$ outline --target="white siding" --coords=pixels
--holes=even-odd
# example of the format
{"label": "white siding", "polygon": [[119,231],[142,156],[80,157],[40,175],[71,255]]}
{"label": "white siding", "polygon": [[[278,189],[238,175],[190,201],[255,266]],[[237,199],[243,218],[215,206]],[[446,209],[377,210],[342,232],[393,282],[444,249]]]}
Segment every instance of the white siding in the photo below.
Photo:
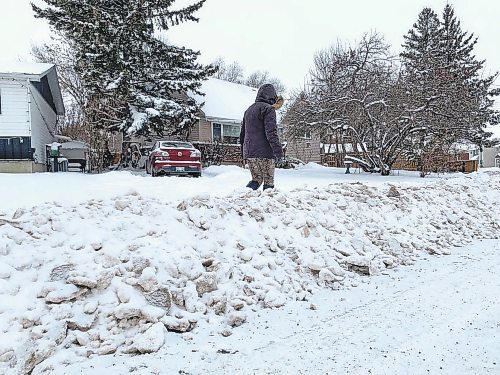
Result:
{"label": "white siding", "polygon": [[28,103],[28,97],[27,82],[23,82],[0,80],[0,98],[1,102],[0,125],[0,136],[30,136],[29,110]]}
{"label": "white siding", "polygon": [[52,134],[55,134],[56,120],[57,119],[56,114],[40,94],[35,87],[30,86],[31,98],[30,102],[31,124],[31,129],[32,137],[31,142],[32,148],[35,148],[35,159],[37,163],[46,163],[46,157],[45,150],[46,144],[56,141]]}
{"label": "white siding", "polygon": [[500,153],[500,146],[496,146],[498,147],[485,148],[482,155],[483,159],[483,167],[486,168],[491,167],[495,167],[495,159],[496,155]]}

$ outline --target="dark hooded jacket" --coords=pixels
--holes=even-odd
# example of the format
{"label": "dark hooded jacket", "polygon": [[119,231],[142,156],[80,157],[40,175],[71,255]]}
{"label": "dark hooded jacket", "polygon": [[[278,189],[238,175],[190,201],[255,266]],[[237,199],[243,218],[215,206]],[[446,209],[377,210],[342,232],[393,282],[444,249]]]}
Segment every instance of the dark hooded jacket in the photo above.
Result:
{"label": "dark hooded jacket", "polygon": [[255,103],[253,104],[245,111],[240,136],[240,143],[242,146],[243,159],[254,158],[270,159],[283,157],[283,151],[278,137],[276,117],[276,110],[271,106],[276,102],[277,94],[272,84],[264,84],[258,91]]}

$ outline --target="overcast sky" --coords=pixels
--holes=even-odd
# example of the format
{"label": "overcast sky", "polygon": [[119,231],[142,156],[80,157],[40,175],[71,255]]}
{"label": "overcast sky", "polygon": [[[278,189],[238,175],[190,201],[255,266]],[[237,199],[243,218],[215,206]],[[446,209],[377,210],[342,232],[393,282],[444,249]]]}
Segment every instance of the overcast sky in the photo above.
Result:
{"label": "overcast sky", "polygon": [[[219,55],[230,61],[236,60],[244,67],[247,74],[254,70],[267,70],[282,80],[289,89],[301,86],[311,66],[314,53],[333,44],[338,40],[354,42],[365,32],[375,30],[385,36],[395,52],[399,52],[405,34],[412,26],[423,7],[429,6],[440,14],[447,1],[442,0],[223,0],[208,0],[198,14],[201,22],[185,24],[172,28],[167,34],[169,41],[202,51],[201,61],[207,63],[213,61]],[[0,0],[0,60],[29,60],[30,45],[47,40],[50,32],[45,23],[34,18],[28,0]],[[487,60],[486,66],[489,72],[500,71],[500,0],[449,0],[462,23],[462,28],[475,33],[480,38],[475,52],[479,58]],[[176,6],[191,3],[187,0],[177,0]]]}

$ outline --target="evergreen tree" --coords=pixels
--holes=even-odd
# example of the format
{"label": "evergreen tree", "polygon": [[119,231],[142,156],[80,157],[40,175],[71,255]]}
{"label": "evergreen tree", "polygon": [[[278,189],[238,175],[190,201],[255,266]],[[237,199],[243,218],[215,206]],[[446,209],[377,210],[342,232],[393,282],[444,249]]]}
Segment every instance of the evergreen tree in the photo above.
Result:
{"label": "evergreen tree", "polygon": [[483,128],[488,123],[498,123],[498,113],[493,109],[494,97],[500,94],[499,90],[492,87],[498,74],[483,76],[485,60],[477,60],[473,52],[478,39],[474,34],[462,31],[460,23],[454,13],[453,7],[448,4],[444,8],[441,24],[443,55],[444,64],[446,71],[445,75],[454,92],[448,99],[448,113],[454,120],[453,129],[458,130],[457,135],[464,139],[480,145],[487,135]]}
{"label": "evergreen tree", "polygon": [[493,97],[499,93],[491,88],[497,74],[483,78],[484,61],[478,61],[473,54],[474,47],[477,41],[473,34],[462,31],[452,7],[448,4],[444,9],[442,21],[430,8],[423,9],[417,22],[405,37],[404,50],[401,54],[403,61],[405,79],[411,97],[409,101],[421,101],[432,98],[432,103],[426,111],[419,114],[424,117],[426,124],[419,136],[417,152],[425,151],[426,146],[434,150],[437,143],[441,147],[449,147],[455,142],[469,141],[480,144],[486,135],[483,130],[485,124],[497,122],[497,114],[493,108]]}
{"label": "evergreen tree", "polygon": [[85,110],[86,121],[97,128],[112,131],[119,130],[127,134],[141,134],[154,132],[160,134],[181,134],[189,129],[197,120],[197,114],[200,109],[196,102],[185,94],[189,91],[197,93],[202,81],[214,72],[214,67],[201,65],[196,62],[199,53],[183,47],[168,45],[157,37],[158,33],[186,21],[197,21],[193,14],[203,6],[204,0],[180,10],[170,10],[174,0],[151,0],[146,2],[141,0],[44,0],[48,7],[42,8],[31,4],[37,17],[47,19],[50,25],[70,41],[75,51],[76,69],[88,94]]}
{"label": "evergreen tree", "polygon": [[407,35],[404,36],[405,42],[403,45],[404,50],[400,55],[405,61],[407,70],[412,74],[419,78],[423,78],[430,75],[429,68],[434,66],[439,54],[441,36],[440,23],[438,16],[431,8],[424,8],[419,15],[418,20],[413,26],[413,29],[409,30]]}
{"label": "evergreen tree", "polygon": [[408,106],[417,107],[425,103],[429,103],[427,110],[418,113],[418,118],[412,119],[422,124],[420,130],[406,140],[405,153],[406,157],[417,161],[417,169],[424,173],[424,162],[427,153],[435,151],[437,140],[442,134],[439,128],[440,124],[435,114],[440,112],[439,107],[444,96],[444,87],[441,80],[442,62],[442,34],[439,17],[431,8],[424,8],[420,13],[417,21],[404,37],[403,52],[400,54],[403,60],[404,68],[402,75],[407,91],[406,101]]}

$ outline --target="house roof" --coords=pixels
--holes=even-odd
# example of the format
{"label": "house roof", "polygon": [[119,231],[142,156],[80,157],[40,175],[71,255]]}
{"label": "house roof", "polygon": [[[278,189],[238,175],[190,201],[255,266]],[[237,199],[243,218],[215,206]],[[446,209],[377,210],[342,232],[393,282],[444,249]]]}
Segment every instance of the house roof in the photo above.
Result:
{"label": "house roof", "polygon": [[207,119],[212,120],[226,121],[239,123],[243,120],[243,115],[246,110],[255,100],[258,90],[254,88],[244,85],[230,82],[214,78],[211,78],[203,83],[200,89],[206,96],[197,95],[190,93],[189,95],[199,104],[205,103],[202,109]]}
{"label": "house roof", "polygon": [[54,64],[38,63],[8,62],[0,62],[0,79],[22,80],[26,80],[39,82],[43,77],[47,76],[47,78],[55,105],[57,114],[61,115],[64,114],[64,105],[62,95],[57,76],[56,67]]}
{"label": "house roof", "polygon": [[40,63],[10,62],[0,62],[0,76],[7,76],[42,76],[55,65],[52,64]]}
{"label": "house roof", "polygon": [[61,148],[64,149],[87,149],[89,148],[87,144],[85,142],[77,141],[68,141],[70,142],[65,142],[61,144]]}

